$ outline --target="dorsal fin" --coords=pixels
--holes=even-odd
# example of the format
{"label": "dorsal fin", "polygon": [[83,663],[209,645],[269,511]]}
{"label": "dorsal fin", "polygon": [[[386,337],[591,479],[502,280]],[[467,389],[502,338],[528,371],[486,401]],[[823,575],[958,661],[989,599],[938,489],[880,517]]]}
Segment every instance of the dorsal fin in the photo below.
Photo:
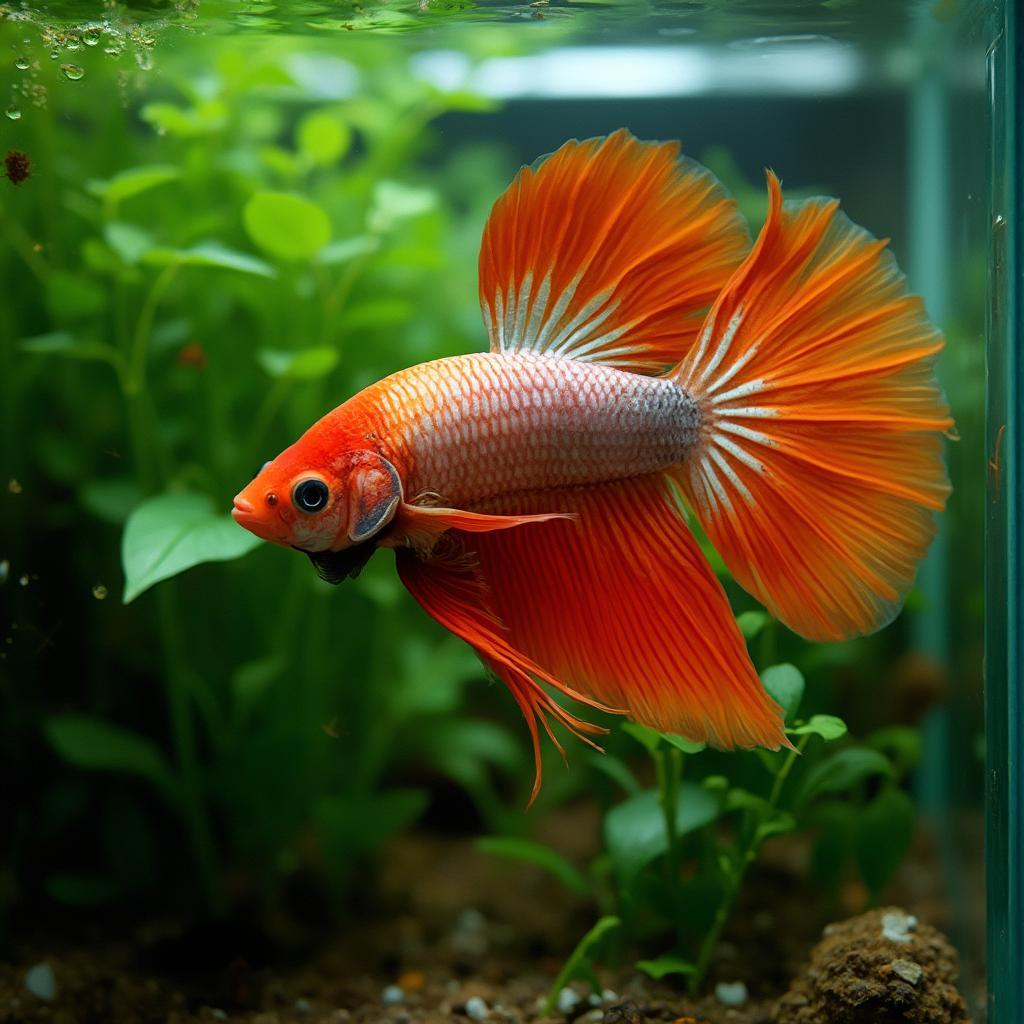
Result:
{"label": "dorsal fin", "polygon": [[493,352],[530,351],[604,363],[635,372],[654,374],[679,361],[695,340],[703,315],[751,246],[747,229],[735,203],[706,168],[680,157],[677,143],[644,143],[622,129],[607,137],[568,142],[533,168],[523,168],[493,208],[483,234],[479,267],[480,301]]}

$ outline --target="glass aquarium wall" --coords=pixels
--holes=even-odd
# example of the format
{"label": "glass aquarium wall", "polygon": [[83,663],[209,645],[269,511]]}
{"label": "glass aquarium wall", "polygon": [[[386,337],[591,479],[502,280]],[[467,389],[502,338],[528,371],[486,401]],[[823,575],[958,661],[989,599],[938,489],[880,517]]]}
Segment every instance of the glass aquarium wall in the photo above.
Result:
{"label": "glass aquarium wall", "polygon": [[[1012,606],[989,623],[989,725],[983,703],[986,520],[991,527],[989,605],[1013,594],[1012,527],[1014,258],[1015,51],[999,4],[929,2],[519,4],[203,2],[172,4],[0,4],[0,281],[0,765],[8,827],[0,832],[0,990],[33,1013],[93,997],[104,971],[123,980],[104,994],[103,1013],[137,1010],[143,979],[155,979],[151,1005],[279,1012],[349,1012],[374,1020],[505,1008],[516,1021],[551,1012],[611,1021],[620,997],[714,1020],[788,1020],[785,1007],[817,1005],[801,973],[825,926],[894,907],[949,936],[960,964],[903,996],[945,1007],[933,1020],[971,1020],[1015,1024],[1011,964],[1019,952],[1019,891],[1005,882],[1015,729]],[[261,542],[231,521],[231,498],[317,418],[373,381],[418,362],[487,349],[477,294],[477,254],[488,211],[519,169],[571,140],[607,135],[623,126],[641,140],[676,140],[728,188],[755,238],[767,214],[766,168],[778,174],[787,200],[834,195],[849,218],[889,245],[946,341],[937,370],[957,424],[944,447],[953,492],[903,613],[883,631],[841,643],[810,644],[775,621],[737,585],[701,535],[766,687],[784,706],[800,755],[721,752],[601,716],[603,754],[563,735],[566,758],[544,741],[544,785],[530,809],[534,754],[516,704],[463,643],[427,618],[401,586],[388,551],[339,587],[319,579],[303,555]],[[985,755],[989,756],[989,869],[998,875],[985,978]],[[44,965],[56,986],[47,999],[24,979]],[[990,314],[989,423],[986,436],[986,319]]]}

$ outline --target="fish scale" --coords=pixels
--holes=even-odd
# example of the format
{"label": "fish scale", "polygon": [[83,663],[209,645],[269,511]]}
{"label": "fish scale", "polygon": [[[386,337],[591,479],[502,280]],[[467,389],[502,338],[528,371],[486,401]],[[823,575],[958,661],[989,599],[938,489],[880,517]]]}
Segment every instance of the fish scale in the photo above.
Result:
{"label": "fish scale", "polygon": [[642,376],[605,366],[528,353],[505,354],[481,353],[435,360],[400,372],[372,387],[372,406],[379,412],[376,432],[394,461],[403,467],[406,493],[411,497],[424,493],[436,494],[443,502],[462,506],[515,493],[606,482],[641,475],[679,463],[698,438],[699,410],[687,392],[669,380]]}

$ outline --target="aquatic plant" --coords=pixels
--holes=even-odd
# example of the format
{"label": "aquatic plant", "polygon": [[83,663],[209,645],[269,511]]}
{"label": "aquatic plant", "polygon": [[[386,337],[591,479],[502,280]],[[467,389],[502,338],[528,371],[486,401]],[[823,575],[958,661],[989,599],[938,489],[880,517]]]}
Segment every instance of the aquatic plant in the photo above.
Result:
{"label": "aquatic plant", "polygon": [[[720,755],[710,768],[701,763],[710,756],[703,745],[628,722],[619,728],[645,750],[654,768],[655,784],[645,788],[624,760],[609,755],[605,769],[616,781],[626,798],[607,807],[602,822],[603,850],[584,872],[549,847],[524,838],[489,837],[480,841],[482,850],[530,862],[554,875],[573,893],[590,896],[600,909],[601,921],[584,936],[550,991],[549,1009],[566,981],[575,976],[596,985],[595,964],[619,960],[624,948],[670,942],[661,954],[636,962],[636,967],[655,978],[683,975],[694,993],[705,979],[721,935],[734,911],[748,873],[768,839],[801,831],[813,837],[812,874],[826,889],[836,890],[853,863],[871,901],[879,899],[911,845],[915,819],[913,803],[900,784],[919,757],[919,737],[912,727],[890,727],[871,734],[861,744],[850,741],[844,721],[829,714],[797,715],[804,698],[804,676],[792,663],[768,665],[760,674],[766,689],[784,709],[793,749]],[[774,627],[763,613],[746,613],[742,622],[748,639]]]}

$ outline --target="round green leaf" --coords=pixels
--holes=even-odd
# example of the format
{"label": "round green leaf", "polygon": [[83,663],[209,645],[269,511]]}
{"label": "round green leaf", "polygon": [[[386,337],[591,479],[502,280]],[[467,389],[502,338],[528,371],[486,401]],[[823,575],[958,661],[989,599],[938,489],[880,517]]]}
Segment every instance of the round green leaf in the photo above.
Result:
{"label": "round green leaf", "polygon": [[347,125],[337,117],[327,113],[315,112],[307,115],[299,122],[296,133],[296,139],[300,152],[313,163],[319,166],[329,166],[342,158],[350,146],[351,134]]}
{"label": "round green leaf", "polygon": [[191,493],[168,493],[147,499],[134,510],[127,521],[122,538],[122,561],[125,578],[123,601],[127,604],[156,583],[204,562],[230,560],[241,556],[262,543],[257,537],[239,528],[229,515],[217,513],[210,497]]}
{"label": "round green leaf", "polygon": [[818,735],[826,741],[833,741],[847,734],[847,726],[840,718],[830,715],[815,715],[807,722],[787,730],[790,735]]}
{"label": "round green leaf", "polygon": [[337,350],[328,346],[316,346],[305,349],[291,350],[262,349],[257,354],[257,360],[268,375],[275,378],[285,378],[295,380],[310,380],[319,378],[327,374],[337,365],[339,354]]}
{"label": "round green leaf", "polygon": [[863,747],[850,747],[832,755],[814,766],[806,773],[800,793],[799,802],[806,802],[823,793],[843,793],[852,789],[865,779],[873,775],[891,776],[892,771],[890,761],[878,751]]}
{"label": "round green leaf", "polygon": [[[605,817],[604,828],[606,843],[615,867],[626,877],[634,875],[653,860],[666,852],[668,848],[664,817],[657,790],[648,790],[630,798],[612,808]],[[720,805],[715,796],[702,787],[691,783],[683,783],[679,789],[676,811],[677,834],[681,836],[705,825],[717,817]]]}
{"label": "round green leaf", "polygon": [[760,676],[766,691],[783,709],[785,718],[789,719],[798,710],[804,691],[805,685],[803,675],[793,664],[783,663],[765,669]]}
{"label": "round green leaf", "polygon": [[312,258],[331,238],[331,226],[327,214],[320,206],[302,197],[290,193],[265,191],[257,193],[247,203],[244,212],[244,224],[252,241],[270,255],[283,260],[303,260]]}

